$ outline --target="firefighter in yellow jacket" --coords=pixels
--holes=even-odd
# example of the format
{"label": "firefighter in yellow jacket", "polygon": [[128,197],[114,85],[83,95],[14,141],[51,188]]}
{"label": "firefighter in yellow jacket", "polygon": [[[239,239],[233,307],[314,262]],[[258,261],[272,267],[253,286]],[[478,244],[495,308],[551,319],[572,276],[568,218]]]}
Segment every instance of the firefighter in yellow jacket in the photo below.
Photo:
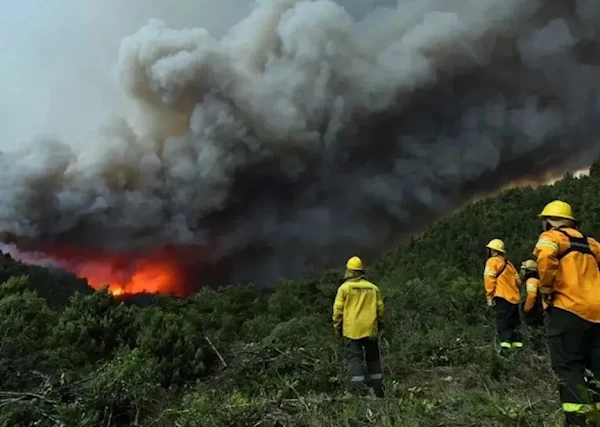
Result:
{"label": "firefighter in yellow jacket", "polygon": [[533,252],[537,259],[538,271],[540,278],[539,288],[547,304],[546,317],[548,345],[553,369],[560,380],[559,392],[568,427],[586,425],[586,414],[594,410],[598,395],[592,396],[590,391],[597,392],[596,388],[587,382],[585,376],[585,368],[589,369],[596,379],[600,379],[600,244],[593,238],[585,236],[577,229],[571,206],[563,201],[555,200],[545,206],[541,213],[543,231],[539,237]]}
{"label": "firefighter in yellow jacket", "polygon": [[522,282],[514,265],[504,257],[506,253],[504,242],[499,239],[493,239],[487,244],[488,256],[484,271],[484,284],[488,306],[495,306],[497,332],[501,350],[522,348],[523,344],[520,332],[520,321],[519,310],[520,294],[519,289]]}
{"label": "firefighter in yellow jacket", "polygon": [[523,310],[526,321],[530,326],[543,326],[543,313],[547,305],[543,299],[540,291],[539,290],[539,275],[537,269],[537,261],[529,259],[523,262],[520,267],[522,279],[526,289],[526,299],[523,305]]}
{"label": "firefighter in yellow jacket", "polygon": [[[339,286],[333,307],[333,325],[336,332],[343,338],[345,353],[348,360],[352,383],[361,387],[368,385],[372,387],[374,394],[378,397],[384,397],[378,335],[379,331],[382,327],[384,308],[381,293],[377,286],[366,280],[362,260],[355,256],[347,261],[345,276],[345,281]],[[367,370],[365,373],[363,364],[366,360]]]}
{"label": "firefighter in yellow jacket", "polygon": [[529,342],[533,349],[538,350],[545,351],[547,347],[544,326],[544,312],[547,306],[539,290],[539,275],[537,271],[537,261],[530,259],[525,261],[521,265],[521,278],[526,290],[526,298],[523,304],[523,318],[525,322],[530,328]]}

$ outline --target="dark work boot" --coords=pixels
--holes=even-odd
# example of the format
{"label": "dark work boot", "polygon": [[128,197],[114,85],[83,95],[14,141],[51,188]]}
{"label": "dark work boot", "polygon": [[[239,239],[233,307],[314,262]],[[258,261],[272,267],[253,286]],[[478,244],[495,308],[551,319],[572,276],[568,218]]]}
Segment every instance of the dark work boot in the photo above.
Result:
{"label": "dark work boot", "polygon": [[566,427],[590,426],[594,424],[588,424],[587,421],[587,417],[584,415],[570,413],[566,413],[565,415]]}

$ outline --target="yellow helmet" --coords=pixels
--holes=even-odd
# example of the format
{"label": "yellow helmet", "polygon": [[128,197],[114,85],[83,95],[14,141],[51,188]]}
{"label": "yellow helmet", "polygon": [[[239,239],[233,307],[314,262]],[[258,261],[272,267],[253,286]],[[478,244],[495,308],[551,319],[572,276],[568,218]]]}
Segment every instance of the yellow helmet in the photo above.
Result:
{"label": "yellow helmet", "polygon": [[530,270],[537,270],[537,262],[534,260],[530,259],[525,261],[521,264],[521,268],[523,269]]}
{"label": "yellow helmet", "polygon": [[349,270],[362,271],[363,269],[363,264],[362,260],[358,257],[357,256],[353,256],[347,261],[346,268]]}
{"label": "yellow helmet", "polygon": [[492,239],[486,246],[487,248],[495,250],[499,252],[505,253],[505,246],[503,241],[499,239]]}
{"label": "yellow helmet", "polygon": [[541,217],[551,217],[562,218],[566,219],[575,220],[572,210],[571,206],[567,203],[560,200],[556,200],[549,203],[545,206],[543,210],[538,216]]}

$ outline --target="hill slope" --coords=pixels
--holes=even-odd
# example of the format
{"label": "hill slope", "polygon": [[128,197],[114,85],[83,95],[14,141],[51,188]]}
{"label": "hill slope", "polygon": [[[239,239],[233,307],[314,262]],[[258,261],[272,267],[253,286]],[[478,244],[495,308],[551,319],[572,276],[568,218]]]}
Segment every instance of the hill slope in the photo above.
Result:
{"label": "hill slope", "polygon": [[63,270],[57,269],[51,269],[44,267],[24,264],[15,260],[8,254],[0,253],[0,283],[5,281],[14,276],[27,276],[26,287],[31,290],[36,292],[47,301],[50,306],[57,309],[61,309],[67,304],[69,299],[74,293],[90,294],[94,291],[87,283],[85,279],[78,278],[72,274]]}
{"label": "hill slope", "polygon": [[56,312],[18,277],[9,278],[0,288],[0,406],[0,426],[36,425],[121,426],[320,426],[551,426],[559,405],[540,331],[527,331],[527,348],[512,359],[504,360],[495,355],[492,315],[485,307],[481,279],[486,241],[499,236],[507,242],[510,260],[517,263],[528,257],[541,228],[536,215],[545,203],[559,196],[573,204],[586,232],[599,236],[600,176],[594,166],[590,177],[575,179],[567,177],[552,187],[513,189],[471,205],[431,227],[419,238],[380,259],[367,273],[384,291],[389,321],[382,343],[388,398],[376,401],[348,396],[348,378],[339,356],[340,344],[330,327],[331,306],[342,271],[331,271],[303,281],[283,281],[274,293],[260,294],[244,286],[202,291],[188,299],[155,298],[150,306],[123,304],[104,292],[74,295],[65,309]]}

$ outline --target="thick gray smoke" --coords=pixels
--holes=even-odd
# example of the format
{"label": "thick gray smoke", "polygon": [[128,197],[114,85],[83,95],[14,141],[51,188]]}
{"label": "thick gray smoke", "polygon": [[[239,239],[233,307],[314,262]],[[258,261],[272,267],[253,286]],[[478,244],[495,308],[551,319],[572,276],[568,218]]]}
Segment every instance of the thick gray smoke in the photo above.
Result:
{"label": "thick gray smoke", "polygon": [[368,258],[406,234],[459,206],[476,193],[494,190],[512,180],[580,168],[598,155],[600,66],[600,3],[594,0],[567,1],[517,0],[409,0],[387,10],[378,9],[357,22],[343,7],[331,1],[265,0],[220,40],[201,28],[174,30],[155,19],[121,43],[117,74],[131,102],[131,115],[111,123],[88,140],[84,151],[75,151],[61,141],[41,140],[21,151],[1,154],[0,233],[4,241],[27,245],[66,244],[76,248],[132,252],[168,245],[200,245],[206,261],[225,263],[228,280],[268,283],[282,276],[300,275],[310,266],[338,265],[355,253]]}

